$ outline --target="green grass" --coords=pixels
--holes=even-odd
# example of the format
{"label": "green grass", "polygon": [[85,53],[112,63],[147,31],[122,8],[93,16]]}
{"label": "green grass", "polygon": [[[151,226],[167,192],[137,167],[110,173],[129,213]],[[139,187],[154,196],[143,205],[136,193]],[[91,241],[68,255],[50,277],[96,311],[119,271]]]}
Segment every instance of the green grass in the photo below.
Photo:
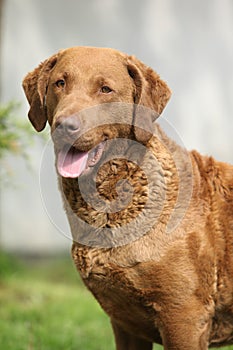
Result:
{"label": "green grass", "polygon": [[[86,290],[79,277],[70,258],[53,258],[34,261],[30,260],[24,261],[12,258],[0,253],[0,348],[10,350],[114,350],[114,340],[109,320],[91,294]],[[154,344],[154,349],[161,350],[160,346]],[[228,347],[227,349],[233,349],[233,347]]]}
{"label": "green grass", "polygon": [[108,318],[101,309],[90,293],[86,290],[79,279],[70,259],[66,259],[58,260],[54,258],[53,260],[36,262],[20,263],[13,267],[1,270],[0,275],[0,348],[10,350],[75,350],[80,349],[101,350],[114,349],[114,342]]}

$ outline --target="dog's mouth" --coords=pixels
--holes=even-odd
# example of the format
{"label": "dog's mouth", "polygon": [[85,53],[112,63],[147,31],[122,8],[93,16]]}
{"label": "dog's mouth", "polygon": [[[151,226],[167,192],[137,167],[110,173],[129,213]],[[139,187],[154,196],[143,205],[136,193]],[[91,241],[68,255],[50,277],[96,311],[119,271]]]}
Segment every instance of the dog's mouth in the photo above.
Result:
{"label": "dog's mouth", "polygon": [[82,152],[77,149],[73,146],[67,145],[61,150],[58,152],[57,161],[57,168],[58,172],[62,177],[69,178],[76,178],[80,176],[89,172],[91,168],[97,164],[101,158],[105,147],[105,142],[101,142],[100,144],[86,152]]}

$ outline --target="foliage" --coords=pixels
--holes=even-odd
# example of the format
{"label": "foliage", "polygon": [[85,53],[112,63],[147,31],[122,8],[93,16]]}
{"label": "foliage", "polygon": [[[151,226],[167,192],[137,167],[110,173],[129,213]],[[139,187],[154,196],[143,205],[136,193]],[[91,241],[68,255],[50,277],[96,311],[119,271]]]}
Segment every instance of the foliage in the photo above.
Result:
{"label": "foliage", "polygon": [[15,154],[20,154],[25,155],[25,150],[28,142],[32,142],[33,136],[32,130],[29,123],[26,122],[17,116],[16,112],[19,108],[19,104],[15,102],[11,102],[7,104],[0,106],[0,159],[4,157],[8,152]]}
{"label": "foliage", "polygon": [[[12,184],[10,175],[14,174],[14,171],[12,171],[11,163],[12,159],[11,156],[18,157],[22,157],[26,160],[26,164],[30,166],[30,150],[32,149],[32,145],[36,139],[37,135],[33,130],[29,122],[18,115],[20,104],[16,102],[10,102],[4,105],[0,105],[0,158],[1,164],[0,175],[0,179],[4,185]],[[44,138],[46,141],[46,135],[42,134],[44,135],[40,135],[40,139]]]}
{"label": "foliage", "polygon": [[22,264],[16,259],[12,256],[0,250],[0,283],[6,276],[6,278],[17,271],[19,272],[21,270],[21,266]]}

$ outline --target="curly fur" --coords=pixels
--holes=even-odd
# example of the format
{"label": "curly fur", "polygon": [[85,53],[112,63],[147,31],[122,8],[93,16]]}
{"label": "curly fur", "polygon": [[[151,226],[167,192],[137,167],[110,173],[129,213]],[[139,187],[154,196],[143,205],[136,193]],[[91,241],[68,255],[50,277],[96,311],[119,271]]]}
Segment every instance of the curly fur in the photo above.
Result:
{"label": "curly fur", "polygon": [[[194,151],[189,153],[168,138],[154,121],[164,108],[170,96],[170,90],[155,72],[134,57],[125,55],[114,50],[81,47],[64,50],[44,62],[26,77],[23,84],[30,106],[29,117],[37,131],[43,130],[47,119],[53,132],[60,117],[74,115],[88,107],[109,102],[124,102],[149,107],[154,113],[136,114],[134,110],[126,111],[133,124],[110,123],[85,133],[74,145],[84,151],[107,139],[111,140],[119,138],[130,140],[124,147],[129,160],[119,158],[106,161],[100,166],[95,180],[92,173],[82,179],[59,178],[59,184],[73,236],[72,258],[86,286],[93,294],[110,317],[118,350],[151,350],[153,342],[161,343],[168,350],[204,350],[233,343],[233,166],[216,161],[211,157],[205,157]],[[115,81],[117,94],[107,96],[93,93],[98,83],[92,78],[93,74],[101,72]],[[57,91],[54,87],[54,81],[65,74],[69,77],[66,91]],[[81,124],[89,130],[88,121],[84,114]],[[137,143],[144,145],[145,152],[138,152]],[[141,233],[141,220],[143,220],[145,233]],[[86,222],[91,232],[83,228]],[[121,227],[128,227],[127,231],[119,231]],[[110,143],[108,151],[114,148]],[[57,155],[57,146],[55,141],[55,152]]]}

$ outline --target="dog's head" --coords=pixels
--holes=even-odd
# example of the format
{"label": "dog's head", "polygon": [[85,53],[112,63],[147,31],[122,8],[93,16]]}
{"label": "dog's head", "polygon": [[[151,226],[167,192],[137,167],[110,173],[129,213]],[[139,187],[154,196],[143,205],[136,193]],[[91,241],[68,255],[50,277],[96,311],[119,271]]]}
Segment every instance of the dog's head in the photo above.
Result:
{"label": "dog's head", "polygon": [[[152,136],[152,123],[162,112],[170,97],[170,91],[168,87],[153,70],[134,57],[124,54],[112,49],[102,48],[76,47],[61,51],[40,64],[37,68],[26,76],[23,82],[23,87],[30,106],[29,119],[37,131],[43,131],[47,121],[50,125],[58,159],[58,169],[60,174],[65,177],[77,177],[99,161],[105,147],[105,140],[119,138],[133,139],[145,145]],[[137,112],[137,106],[145,106],[150,112],[143,113]]]}

